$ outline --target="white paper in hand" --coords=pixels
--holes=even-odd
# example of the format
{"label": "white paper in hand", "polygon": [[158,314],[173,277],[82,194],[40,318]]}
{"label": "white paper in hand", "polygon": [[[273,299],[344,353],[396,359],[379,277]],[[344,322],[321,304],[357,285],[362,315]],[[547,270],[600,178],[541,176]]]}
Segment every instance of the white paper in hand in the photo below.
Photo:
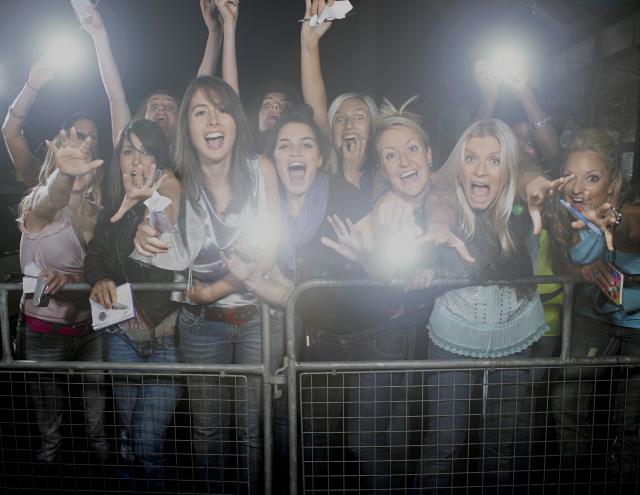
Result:
{"label": "white paper in hand", "polygon": [[34,262],[30,262],[24,269],[23,286],[23,294],[30,294],[34,293],[38,277],[42,269]]}
{"label": "white paper in hand", "polygon": [[332,6],[328,6],[318,15],[312,16],[309,22],[312,27],[316,27],[323,23],[325,20],[330,21],[344,19],[347,13],[351,11],[353,7],[349,0],[337,0]]}
{"label": "white paper in hand", "polygon": [[156,191],[154,191],[153,195],[144,202],[149,210],[149,218],[151,226],[162,233],[174,231],[174,225],[163,211],[172,203],[170,199],[161,195]]}
{"label": "white paper in hand", "polygon": [[129,283],[120,285],[116,288],[117,294],[117,303],[112,306],[112,309],[108,309],[91,299],[90,300],[93,324],[93,329],[98,330],[130,319],[135,317],[135,311],[131,287]]}

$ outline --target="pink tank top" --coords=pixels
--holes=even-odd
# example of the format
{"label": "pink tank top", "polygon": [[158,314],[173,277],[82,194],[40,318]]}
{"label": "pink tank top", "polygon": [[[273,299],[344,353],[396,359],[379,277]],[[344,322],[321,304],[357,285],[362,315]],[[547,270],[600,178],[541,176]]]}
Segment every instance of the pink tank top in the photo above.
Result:
{"label": "pink tank top", "polygon": [[[48,225],[41,231],[35,234],[29,233],[25,228],[23,221],[19,221],[19,226],[22,233],[20,248],[20,261],[22,270],[33,261],[42,269],[51,269],[61,273],[76,276],[82,274],[85,249],[78,237],[71,223],[71,214],[67,206],[62,211],[60,219]],[[31,297],[25,300],[24,314],[55,323],[75,323],[89,319],[91,314],[88,296],[78,294],[78,302],[68,303],[52,297],[47,307],[40,307],[34,306]]]}

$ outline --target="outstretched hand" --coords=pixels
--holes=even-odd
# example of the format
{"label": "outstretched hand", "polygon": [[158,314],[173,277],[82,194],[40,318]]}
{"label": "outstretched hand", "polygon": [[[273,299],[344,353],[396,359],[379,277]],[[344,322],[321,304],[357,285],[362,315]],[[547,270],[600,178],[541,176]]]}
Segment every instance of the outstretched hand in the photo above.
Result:
{"label": "outstretched hand", "polygon": [[421,237],[418,241],[419,244],[429,242],[435,245],[441,245],[450,247],[456,250],[464,260],[470,263],[475,263],[475,259],[470,254],[463,240],[451,232],[451,231],[448,225],[436,223],[432,223],[427,226],[427,231],[425,235]]}
{"label": "outstretched hand", "polygon": [[77,177],[85,175],[92,172],[102,165],[103,160],[97,160],[89,161],[92,154],[92,138],[88,137],[81,141],[79,140],[75,127],[72,127],[68,135],[65,130],[61,130],[59,134],[59,142],[58,146],[47,140],[46,143],[48,148],[54,155],[57,167],[62,174]]}
{"label": "outstretched hand", "polygon": [[332,249],[347,259],[355,262],[362,263],[365,249],[362,234],[348,218],[344,221],[337,215],[326,217],[337,236],[337,242],[326,237],[320,238],[323,245]]}
{"label": "outstretched hand", "polygon": [[221,31],[221,20],[217,14],[218,10],[216,5],[213,0],[200,0],[200,6],[203,19],[207,28],[209,32],[215,32],[217,33]]}
{"label": "outstretched hand", "polygon": [[[581,213],[591,222],[597,226],[603,233],[605,237],[607,248],[610,252],[614,250],[613,229],[620,221],[620,213],[615,209],[611,203],[606,202],[596,208],[591,208],[587,206],[591,196],[589,190],[583,193],[585,207]],[[580,220],[575,220],[571,222],[572,228],[579,230],[586,227],[585,223]]]}
{"label": "outstretched hand", "polygon": [[135,171],[127,174],[123,174],[123,183],[125,194],[121,205],[118,211],[111,217],[110,222],[115,223],[118,221],[131,209],[138,203],[151,197],[153,194],[166,178],[168,174],[163,174],[158,180],[154,182],[156,167],[155,163],[152,163],[147,166],[143,164],[137,166]]}
{"label": "outstretched hand", "polygon": [[534,235],[539,235],[542,229],[542,211],[545,200],[554,195],[556,191],[561,191],[563,187],[575,177],[574,175],[567,175],[551,181],[542,176],[537,177],[528,183],[526,187],[526,198],[528,209],[533,225],[533,231]]}

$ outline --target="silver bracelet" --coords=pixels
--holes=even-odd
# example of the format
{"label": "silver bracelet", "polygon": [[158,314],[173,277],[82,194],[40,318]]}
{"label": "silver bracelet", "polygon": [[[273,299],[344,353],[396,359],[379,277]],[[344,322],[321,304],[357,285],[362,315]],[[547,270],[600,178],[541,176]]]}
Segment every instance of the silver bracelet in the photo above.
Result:
{"label": "silver bracelet", "polygon": [[548,116],[537,122],[532,123],[533,128],[536,129],[542,129],[546,127],[547,125],[552,119],[552,118]]}

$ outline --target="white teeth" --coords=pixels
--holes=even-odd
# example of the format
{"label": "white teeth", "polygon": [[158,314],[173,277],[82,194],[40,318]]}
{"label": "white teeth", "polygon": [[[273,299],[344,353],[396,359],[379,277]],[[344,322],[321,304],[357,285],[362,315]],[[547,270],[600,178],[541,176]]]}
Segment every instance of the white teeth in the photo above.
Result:
{"label": "white teeth", "polygon": [[415,171],[410,171],[403,174],[399,177],[403,180],[411,177],[415,175],[417,176],[417,171],[413,170]]}
{"label": "white teeth", "polygon": [[211,132],[206,134],[205,139],[213,139],[220,138],[224,137],[224,134],[220,132]]}

